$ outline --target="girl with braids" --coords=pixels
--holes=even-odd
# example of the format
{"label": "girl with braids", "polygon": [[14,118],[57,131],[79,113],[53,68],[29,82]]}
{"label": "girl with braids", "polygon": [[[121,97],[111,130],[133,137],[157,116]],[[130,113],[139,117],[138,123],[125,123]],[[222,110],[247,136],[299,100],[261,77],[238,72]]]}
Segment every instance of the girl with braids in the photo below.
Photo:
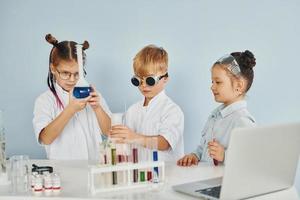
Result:
{"label": "girl with braids", "polygon": [[211,72],[212,80],[211,90],[214,96],[215,102],[223,103],[211,113],[203,130],[200,144],[195,151],[185,156],[177,161],[177,164],[181,166],[190,166],[194,164],[196,165],[200,160],[207,161],[216,165],[225,161],[226,155],[226,149],[227,149],[231,132],[234,128],[241,127],[248,127],[255,126],[255,121],[247,109],[247,104],[245,100],[246,93],[250,88],[252,84],[254,75],[253,68],[256,64],[256,60],[254,56],[250,51],[246,50],[245,52],[235,52],[223,57],[213,64]]}
{"label": "girl with braids", "polygon": [[[108,134],[111,125],[110,116],[111,113],[103,97],[92,87],[93,89],[89,96],[83,99],[76,99],[73,95],[73,89],[79,77],[79,69],[77,61],[76,48],[77,43],[73,41],[65,41],[59,42],[50,34],[46,35],[46,41],[53,45],[49,58],[48,86],[49,90],[40,95],[35,102],[33,124],[35,133],[38,143],[45,146],[48,159],[71,159],[94,160],[98,160],[98,145],[101,140],[101,134]],[[89,43],[84,40],[83,47],[83,60],[85,64],[86,57],[84,50],[88,49]]]}

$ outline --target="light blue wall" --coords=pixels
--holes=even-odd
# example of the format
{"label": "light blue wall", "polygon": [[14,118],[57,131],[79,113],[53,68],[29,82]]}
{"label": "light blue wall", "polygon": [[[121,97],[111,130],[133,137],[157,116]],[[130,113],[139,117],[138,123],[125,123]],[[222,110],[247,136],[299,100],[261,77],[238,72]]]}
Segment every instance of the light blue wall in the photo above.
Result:
{"label": "light blue wall", "polygon": [[254,83],[248,95],[249,109],[260,124],[269,124],[300,121],[299,63],[300,29],[299,23],[300,15],[300,0],[241,1],[159,0],[143,1],[137,0],[67,1],[55,0],[49,1],[23,0],[0,0],[0,104],[5,113],[8,156],[15,154],[28,154],[33,158],[45,158],[44,150],[36,144],[31,123],[34,100],[39,94],[47,89],[46,82],[49,52],[51,48],[44,40],[45,34],[51,33],[60,40],[90,41],[91,48],[87,50],[88,60],[87,66],[89,82],[95,85],[105,97],[112,111],[117,112],[123,111],[124,103],[131,104],[141,98],[136,88],[130,85],[132,58],[144,46],[152,43],[164,47],[169,53],[170,63],[170,81],[167,87],[167,92],[181,107],[185,114],[185,151],[188,152],[195,148],[200,138],[200,132],[210,111],[217,105],[213,100],[210,90],[210,67],[215,60],[226,53],[248,49],[255,53],[257,60]]}

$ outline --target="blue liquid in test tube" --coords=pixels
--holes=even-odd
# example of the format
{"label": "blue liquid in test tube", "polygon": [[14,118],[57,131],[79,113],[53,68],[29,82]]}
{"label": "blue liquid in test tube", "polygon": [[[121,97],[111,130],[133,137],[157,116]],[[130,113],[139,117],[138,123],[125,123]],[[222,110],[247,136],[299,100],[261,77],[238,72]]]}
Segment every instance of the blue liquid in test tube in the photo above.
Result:
{"label": "blue liquid in test tube", "polygon": [[[153,161],[158,161],[158,153],[155,149],[153,152]],[[154,167],[154,172],[156,172],[158,176],[158,168],[159,167]]]}

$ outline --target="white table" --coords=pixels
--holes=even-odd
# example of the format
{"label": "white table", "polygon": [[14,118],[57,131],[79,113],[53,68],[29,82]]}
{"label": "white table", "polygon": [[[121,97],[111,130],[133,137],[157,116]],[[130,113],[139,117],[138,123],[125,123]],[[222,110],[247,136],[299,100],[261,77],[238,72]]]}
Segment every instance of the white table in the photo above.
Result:
{"label": "white table", "polygon": [[[178,200],[183,199],[187,200],[196,198],[173,191],[171,187],[172,185],[218,177],[223,176],[223,166],[215,167],[209,166],[205,163],[200,162],[198,166],[187,167],[179,167],[174,164],[176,163],[166,163],[166,180],[163,186],[155,190],[146,188],[106,193],[99,193],[95,195],[89,194],[87,186],[88,163],[85,161],[71,161],[37,160],[31,160],[31,162],[40,165],[49,165],[54,167],[54,170],[59,172],[61,176],[62,186],[61,193],[57,196],[48,197],[43,194],[42,196],[36,197],[30,192],[25,195],[20,195],[12,194],[10,187],[6,186],[0,186],[0,199],[7,200],[14,199],[12,200],[23,199],[65,199],[95,199],[135,199],[152,200],[167,199]],[[288,190],[254,198],[255,200],[280,199],[299,199],[295,187]]]}

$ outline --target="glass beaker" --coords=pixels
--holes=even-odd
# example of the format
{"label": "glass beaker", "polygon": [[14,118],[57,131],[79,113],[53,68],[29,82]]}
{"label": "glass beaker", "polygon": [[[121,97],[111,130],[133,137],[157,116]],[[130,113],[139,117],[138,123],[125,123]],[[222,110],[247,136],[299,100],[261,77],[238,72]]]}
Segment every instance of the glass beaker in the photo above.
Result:
{"label": "glass beaker", "polygon": [[79,68],[79,79],[76,84],[74,88],[73,93],[74,97],[79,98],[85,98],[89,96],[92,91],[92,89],[89,84],[86,80],[84,76],[83,61],[83,57],[82,53],[83,51],[82,47],[84,47],[80,44],[77,44],[76,47],[77,60]]}
{"label": "glass beaker", "polygon": [[15,155],[11,157],[10,158],[10,172],[12,191],[14,193],[24,193],[28,192],[29,188],[29,157],[26,155]]}

